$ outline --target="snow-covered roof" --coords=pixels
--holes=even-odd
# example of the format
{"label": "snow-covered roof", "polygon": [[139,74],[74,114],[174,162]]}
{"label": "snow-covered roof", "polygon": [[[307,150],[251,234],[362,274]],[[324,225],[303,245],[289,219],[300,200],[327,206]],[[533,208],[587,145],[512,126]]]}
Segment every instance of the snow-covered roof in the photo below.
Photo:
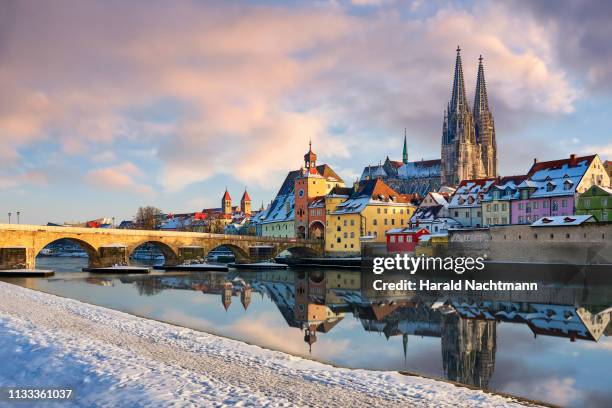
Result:
{"label": "snow-covered roof", "polygon": [[441,160],[431,160],[423,161],[425,160],[410,162],[402,165],[398,170],[398,176],[403,179],[418,178],[436,176],[440,176],[441,164]]}
{"label": "snow-covered roof", "polygon": [[396,228],[390,229],[386,231],[386,235],[393,234],[416,233],[422,230],[426,230],[429,235],[429,231],[427,228],[423,227],[405,227],[403,228]]}
{"label": "snow-covered roof", "polygon": [[573,215],[571,216],[551,216],[543,217],[539,219],[531,224],[532,227],[543,227],[566,226],[573,226],[580,225],[586,222],[594,222],[593,215]]}
{"label": "snow-covered roof", "polygon": [[545,197],[574,195],[578,185],[591,164],[594,156],[589,156],[582,158],[575,158],[574,161],[568,160],[563,160],[539,163],[535,163],[530,171],[528,179],[519,184],[520,189],[527,188],[531,189],[530,198],[538,198]]}
{"label": "snow-covered roof", "polygon": [[388,175],[385,170],[383,166],[384,165],[377,165],[373,166],[369,166],[365,167],[360,178],[360,182],[369,179],[374,179],[378,177],[381,177],[386,178]]}
{"label": "snow-covered roof", "polygon": [[394,190],[380,179],[371,179],[360,182],[357,190],[353,192],[350,198],[338,205],[332,215],[351,214],[361,213],[368,205],[378,205],[383,206],[387,205],[400,206],[411,206],[410,200],[414,197],[409,195],[403,195]]}
{"label": "snow-covered roof", "polygon": [[496,179],[477,179],[475,180],[463,180],[459,185],[449,204],[449,207],[456,208],[469,208],[478,207],[482,199],[494,183]]}

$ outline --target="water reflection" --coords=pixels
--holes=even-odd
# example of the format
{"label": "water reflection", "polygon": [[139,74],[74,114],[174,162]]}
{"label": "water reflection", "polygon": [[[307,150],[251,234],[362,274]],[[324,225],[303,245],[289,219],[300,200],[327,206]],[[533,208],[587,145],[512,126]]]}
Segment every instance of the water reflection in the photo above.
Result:
{"label": "water reflection", "polygon": [[[568,399],[561,400],[559,395],[572,395],[574,405],[596,405],[591,395],[608,402],[612,395],[606,394],[611,371],[611,339],[612,285],[589,285],[581,276],[539,279],[539,290],[533,292],[405,291],[377,291],[372,288],[372,281],[381,278],[361,271],[328,270],[282,270],[230,272],[166,273],[124,276],[96,276],[79,273],[61,273],[50,279],[14,279],[13,283],[149,317],[195,328],[300,355],[309,355],[337,364],[358,368],[395,370],[403,369],[440,377],[485,389],[499,390],[567,405]],[[384,274],[386,282],[406,279],[406,275]],[[562,392],[556,389],[560,384],[571,389]]]}
{"label": "water reflection", "polygon": [[[547,336],[564,337],[573,342],[577,340],[596,342],[612,333],[610,300],[611,288],[549,283],[541,284],[538,292],[398,291],[374,291],[371,287],[372,276],[360,271],[269,271],[232,273],[216,272],[171,276],[129,276],[118,278],[122,283],[135,285],[141,295],[154,295],[165,289],[191,290],[220,296],[222,305],[226,311],[231,307],[233,298],[240,299],[243,309],[247,310],[254,293],[272,300],[288,326],[302,331],[304,341],[311,352],[319,337],[334,330],[347,315],[352,315],[360,322],[364,331],[377,332],[389,339],[396,336],[401,337],[405,360],[411,336],[440,338],[443,370],[447,379],[487,389],[494,371],[497,348],[497,325],[504,322],[527,326],[534,336]],[[102,285],[112,284],[113,278],[89,278],[87,282]],[[390,276],[386,280],[401,279],[405,276]]]}

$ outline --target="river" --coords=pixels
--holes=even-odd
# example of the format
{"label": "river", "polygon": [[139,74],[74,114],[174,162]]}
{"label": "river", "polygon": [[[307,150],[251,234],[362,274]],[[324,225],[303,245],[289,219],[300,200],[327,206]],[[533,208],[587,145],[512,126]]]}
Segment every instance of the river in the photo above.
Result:
{"label": "river", "polygon": [[493,292],[396,291],[378,292],[371,289],[372,276],[362,272],[332,269],[313,269],[182,273],[174,272],[155,272],[149,275],[91,275],[80,271],[88,259],[43,257],[37,260],[37,267],[56,270],[56,276],[49,278],[6,278],[2,280],[33,289],[236,339],[268,348],[351,368],[407,371],[561,405],[608,406],[612,398],[610,383],[612,376],[612,286],[586,286],[581,279],[540,282],[538,292]]}

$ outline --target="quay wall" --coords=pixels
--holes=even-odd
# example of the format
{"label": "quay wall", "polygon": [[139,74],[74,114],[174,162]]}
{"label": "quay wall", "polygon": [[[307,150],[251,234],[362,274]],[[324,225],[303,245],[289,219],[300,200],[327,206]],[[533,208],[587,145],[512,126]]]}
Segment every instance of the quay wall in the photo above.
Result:
{"label": "quay wall", "polygon": [[494,227],[487,230],[483,229],[475,230],[458,230],[450,232],[448,248],[438,251],[437,256],[486,256],[489,261],[515,263],[552,263],[584,265],[593,264],[612,264],[612,223],[589,223],[578,226],[541,227],[532,227],[528,225],[514,225]]}

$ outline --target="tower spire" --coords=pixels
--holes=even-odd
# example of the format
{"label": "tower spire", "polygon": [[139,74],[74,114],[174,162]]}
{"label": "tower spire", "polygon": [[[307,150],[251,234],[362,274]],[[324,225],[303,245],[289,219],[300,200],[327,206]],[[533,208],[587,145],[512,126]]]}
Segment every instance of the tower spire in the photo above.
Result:
{"label": "tower spire", "polygon": [[407,142],[407,132],[405,127],[404,137],[403,152],[403,163],[406,164],[408,163],[408,159]]}
{"label": "tower spire", "polygon": [[466,96],[462,64],[461,53],[460,55],[461,49],[459,45],[456,50],[457,52],[456,61],[454,75],[453,85],[450,104],[450,111],[454,112],[458,112],[466,110],[469,111],[469,107]]}
{"label": "tower spire", "polygon": [[473,112],[474,117],[477,118],[483,114],[488,114],[489,112],[488,95],[487,97],[486,83],[484,74],[483,59],[482,55],[480,55],[479,60],[476,88],[474,103]]}

